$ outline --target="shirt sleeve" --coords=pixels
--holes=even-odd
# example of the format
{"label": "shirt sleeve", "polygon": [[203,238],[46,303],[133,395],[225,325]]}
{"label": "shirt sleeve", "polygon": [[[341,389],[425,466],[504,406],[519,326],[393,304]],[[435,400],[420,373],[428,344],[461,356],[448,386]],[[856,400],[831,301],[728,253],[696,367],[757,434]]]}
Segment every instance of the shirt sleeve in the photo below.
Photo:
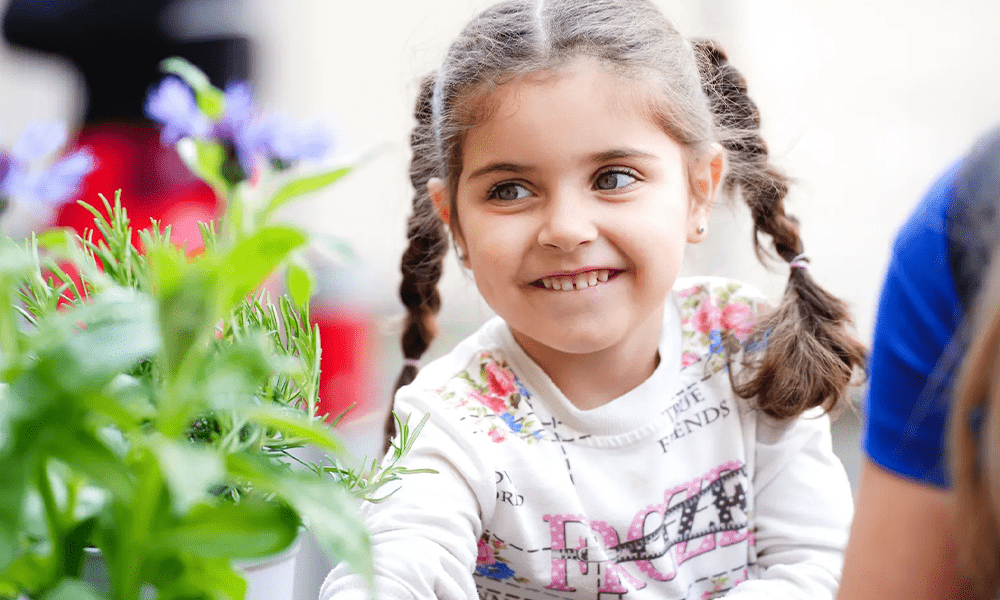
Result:
{"label": "shirt sleeve", "polygon": [[781,422],[759,413],[757,419],[756,464],[753,480],[755,492],[755,544],[759,577],[740,583],[725,597],[742,600],[833,600],[838,586],[853,508],[850,484],[842,465],[832,450],[829,418],[818,409],[814,409],[796,420]]}
{"label": "shirt sleeve", "polygon": [[[421,401],[403,402],[397,401],[397,411],[410,414],[411,425],[417,423],[424,413],[430,412],[431,416],[401,465],[413,469],[434,469],[438,474],[408,474],[392,488],[380,490],[379,497],[396,490],[391,497],[377,504],[366,503],[361,508],[372,541],[376,580],[375,596],[381,600],[466,600],[477,597],[473,574],[478,550],[476,543],[482,532],[482,511],[492,511],[492,503],[488,499],[495,498],[495,487],[492,476],[494,470],[483,462],[482,454],[441,415],[431,410]],[[361,580],[342,564],[336,566],[327,577],[320,590],[320,600],[368,600],[371,596]]]}
{"label": "shirt sleeve", "polygon": [[869,364],[869,386],[865,403],[864,450],[873,462],[900,475],[937,486],[947,485],[943,446],[948,413],[951,379],[948,359],[944,360],[961,321],[961,308],[950,267],[946,218],[959,168],[957,164],[935,184],[898,234],[880,297]]}

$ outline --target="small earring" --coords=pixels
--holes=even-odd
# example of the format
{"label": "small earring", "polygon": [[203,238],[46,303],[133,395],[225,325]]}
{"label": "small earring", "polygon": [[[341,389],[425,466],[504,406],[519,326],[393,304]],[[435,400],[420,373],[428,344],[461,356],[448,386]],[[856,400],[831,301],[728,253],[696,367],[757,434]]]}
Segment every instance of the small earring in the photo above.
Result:
{"label": "small earring", "polygon": [[697,233],[700,234],[704,234],[706,229],[704,225],[700,225],[697,230]]}
{"label": "small earring", "polygon": [[459,252],[457,255],[458,260],[461,262],[462,262],[466,261],[467,257],[465,254]]}

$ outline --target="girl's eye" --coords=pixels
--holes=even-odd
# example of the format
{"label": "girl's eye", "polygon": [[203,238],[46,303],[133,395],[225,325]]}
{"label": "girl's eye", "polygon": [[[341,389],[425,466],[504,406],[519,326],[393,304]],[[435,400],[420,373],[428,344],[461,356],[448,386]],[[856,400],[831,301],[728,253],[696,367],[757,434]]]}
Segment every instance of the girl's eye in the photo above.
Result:
{"label": "girl's eye", "polygon": [[529,196],[530,192],[524,186],[514,183],[507,182],[496,185],[488,191],[488,198],[492,200],[498,200],[506,202],[515,201]]}
{"label": "girl's eye", "polygon": [[607,191],[618,189],[629,185],[638,179],[632,172],[621,170],[610,170],[602,173],[598,176],[594,184],[594,188],[598,190]]}

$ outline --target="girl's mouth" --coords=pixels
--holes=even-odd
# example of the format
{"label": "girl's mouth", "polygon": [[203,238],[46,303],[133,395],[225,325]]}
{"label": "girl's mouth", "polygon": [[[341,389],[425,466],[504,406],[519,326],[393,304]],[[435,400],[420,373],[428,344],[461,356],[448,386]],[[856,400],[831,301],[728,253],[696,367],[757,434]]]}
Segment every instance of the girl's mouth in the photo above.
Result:
{"label": "girl's mouth", "polygon": [[616,277],[622,271],[607,269],[597,269],[571,275],[544,277],[532,283],[533,286],[556,291],[566,291],[581,290],[597,286]]}

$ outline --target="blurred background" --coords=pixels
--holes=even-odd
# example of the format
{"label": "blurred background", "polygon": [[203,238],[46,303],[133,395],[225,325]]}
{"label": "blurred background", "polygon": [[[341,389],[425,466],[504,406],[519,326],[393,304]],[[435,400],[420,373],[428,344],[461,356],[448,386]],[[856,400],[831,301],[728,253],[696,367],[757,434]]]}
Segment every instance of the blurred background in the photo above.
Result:
{"label": "blurred background", "polygon": [[[135,177],[133,213],[183,221],[211,214],[211,199],[197,188],[141,124],[141,98],[158,76],[155,61],[176,52],[185,53],[221,86],[234,79],[250,79],[262,107],[302,120],[324,119],[336,126],[338,159],[347,160],[375,151],[374,158],[338,185],[289,209],[284,216],[318,233],[339,237],[352,248],[358,260],[328,273],[323,291],[340,351],[325,343],[324,352],[337,356],[329,393],[364,401],[385,400],[401,365],[397,334],[403,311],[397,299],[398,265],[411,198],[407,172],[413,103],[419,78],[437,66],[448,44],[465,22],[492,0],[392,0],[360,2],[337,0],[159,0],[147,3],[73,0],[35,1],[17,3],[43,15],[70,10],[68,25],[40,24],[32,35],[0,41],[0,146],[9,147],[27,123],[61,118],[80,134],[80,144],[130,144],[134,152],[158,156],[88,183],[85,192],[109,195]],[[929,184],[987,128],[999,120],[1000,4],[987,0],[843,0],[833,4],[778,0],[657,0],[685,34],[718,38],[745,75],[762,112],[765,134],[776,162],[797,180],[788,206],[800,219],[813,276],[850,303],[861,339],[870,340],[878,292],[894,233]],[[766,270],[752,254],[747,211],[738,205],[717,208],[710,224],[708,242],[691,250],[685,272],[735,277],[752,282],[773,298],[780,294],[788,267]],[[453,256],[447,258],[440,337],[427,358],[441,354],[491,315]],[[857,416],[847,411],[835,424],[835,445],[853,481],[859,462]],[[327,566],[308,549],[300,565],[299,598],[313,598]],[[350,424],[349,436],[380,431],[380,424],[361,418]],[[62,37],[86,28],[95,36],[61,44]],[[109,142],[107,124],[118,123]],[[2,14],[13,1],[0,0]],[[72,225],[72,213],[58,217]]]}

